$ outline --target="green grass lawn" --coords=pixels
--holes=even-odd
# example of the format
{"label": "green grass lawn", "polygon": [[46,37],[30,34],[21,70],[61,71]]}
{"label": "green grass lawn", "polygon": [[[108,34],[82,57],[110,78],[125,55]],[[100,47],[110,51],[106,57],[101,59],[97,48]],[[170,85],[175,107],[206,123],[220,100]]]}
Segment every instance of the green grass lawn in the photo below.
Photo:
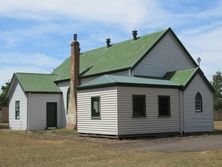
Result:
{"label": "green grass lawn", "polygon": [[34,166],[47,167],[68,167],[66,166],[75,167],[82,167],[80,166],[89,167],[91,166],[98,167],[102,166],[107,167],[122,167],[126,166],[131,167],[150,167],[203,167],[208,166],[206,167],[222,166],[222,150],[217,150],[197,152],[176,152],[172,153],[156,152],[152,152],[130,147],[122,147],[129,142],[141,142],[138,140],[115,140],[107,139],[85,138],[78,137],[72,130],[58,129],[59,130],[39,131],[27,133],[23,132],[4,130],[0,130],[0,167],[7,167],[13,166],[20,167],[30,167]]}

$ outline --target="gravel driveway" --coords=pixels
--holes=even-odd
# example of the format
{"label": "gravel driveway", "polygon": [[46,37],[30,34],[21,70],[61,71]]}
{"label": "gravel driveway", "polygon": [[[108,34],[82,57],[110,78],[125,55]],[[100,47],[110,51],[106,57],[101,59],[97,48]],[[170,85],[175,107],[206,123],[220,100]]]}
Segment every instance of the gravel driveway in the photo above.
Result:
{"label": "gravel driveway", "polygon": [[198,136],[178,137],[167,138],[155,139],[133,140],[129,141],[125,140],[119,143],[112,144],[111,148],[115,147],[118,149],[130,149],[143,150],[157,152],[189,152],[206,151],[213,150],[222,149],[222,135],[201,135],[203,136]]}

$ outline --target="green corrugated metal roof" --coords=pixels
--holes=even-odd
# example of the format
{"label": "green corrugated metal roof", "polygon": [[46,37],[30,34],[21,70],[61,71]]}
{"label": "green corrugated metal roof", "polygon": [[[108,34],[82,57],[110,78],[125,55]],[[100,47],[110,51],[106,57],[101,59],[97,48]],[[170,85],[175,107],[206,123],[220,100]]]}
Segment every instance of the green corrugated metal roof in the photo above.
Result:
{"label": "green corrugated metal roof", "polygon": [[83,84],[77,88],[80,88],[78,89],[90,88],[95,87],[112,85],[117,84],[135,85],[139,85],[156,86],[175,87],[179,86],[179,85],[171,81],[162,79],[153,79],[137,77],[122,76],[112,75],[104,75],[100,77],[87,83]]}
{"label": "green corrugated metal roof", "polygon": [[15,73],[15,75],[22,88],[25,92],[43,92],[47,93],[48,92],[58,93],[62,92],[60,90],[54,82],[55,78],[56,80],[56,75],[52,74],[46,74],[28,73]]}
{"label": "green corrugated metal roof", "polygon": [[185,86],[194,74],[198,69],[198,67],[196,68],[187,69],[183,70],[175,71],[173,75],[170,79],[170,81],[171,81],[179,85]]}
{"label": "green corrugated metal roof", "polygon": [[[86,76],[112,71],[130,68],[131,67],[138,61],[142,58],[142,57],[158,40],[166,31],[166,30],[158,32],[157,32],[147,35],[139,37],[137,40],[128,40],[120,43],[114,44],[110,47],[104,47],[85,52],[80,55],[80,72],[81,76]],[[53,71],[53,74],[57,74],[58,75],[56,79],[57,81],[61,80],[65,80],[70,78],[70,57],[69,57],[59,66]]]}

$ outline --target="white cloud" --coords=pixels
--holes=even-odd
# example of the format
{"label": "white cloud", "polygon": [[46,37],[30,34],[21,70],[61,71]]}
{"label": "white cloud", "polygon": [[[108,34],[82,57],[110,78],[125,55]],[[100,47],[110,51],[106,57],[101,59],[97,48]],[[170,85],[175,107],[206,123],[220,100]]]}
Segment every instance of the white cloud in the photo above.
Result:
{"label": "white cloud", "polygon": [[121,25],[128,28],[133,28],[141,23],[145,20],[152,20],[159,16],[163,14],[156,1],[152,0],[147,1],[143,0],[114,0],[110,1],[98,0],[94,1],[90,0],[46,0],[42,1],[30,0],[19,0],[21,1],[13,0],[9,0],[5,1],[0,1],[0,15],[11,17],[22,18],[41,19],[39,20],[52,19],[60,19],[65,17],[67,18],[79,20],[85,20],[98,22],[106,24],[114,24]]}
{"label": "white cloud", "polygon": [[196,59],[199,57],[202,59],[201,64],[201,66],[203,70],[206,74],[209,79],[212,79],[212,75],[218,70],[222,71],[222,65],[221,67],[222,57],[221,55],[222,51],[221,45],[222,43],[220,36],[222,36],[222,26],[217,26],[216,28],[209,27],[209,28],[205,27],[197,29],[187,31],[183,32],[181,36],[182,40],[194,58]]}
{"label": "white cloud", "polygon": [[29,72],[38,73],[47,73],[52,72],[54,68],[58,66],[62,61],[55,58],[53,58],[43,54],[26,54],[15,52],[6,53],[0,53],[0,55],[2,55],[0,60],[0,64],[2,64],[2,66],[0,66],[0,74],[1,78],[0,81],[0,85],[3,85],[10,80],[14,72],[26,72],[31,73]]}
{"label": "white cloud", "polygon": [[1,57],[0,62],[0,64],[4,64],[20,66],[27,66],[44,67],[42,68],[46,67],[49,68],[58,66],[61,62],[62,61],[56,58],[53,58],[49,56],[40,53],[32,54],[23,53],[15,52],[9,52],[3,53],[5,52],[1,53],[0,52]]}
{"label": "white cloud", "polygon": [[[0,32],[0,38],[10,46],[16,46],[26,40],[42,38],[42,39],[47,38],[47,35],[51,33],[62,33],[70,31],[77,32],[76,29],[80,30],[81,28],[79,23],[93,23],[93,29],[97,23],[106,27],[117,27],[121,33],[122,29],[129,31],[135,28],[143,31],[160,29],[160,27],[165,27],[172,26],[176,28],[184,26],[183,30],[179,30],[179,35],[194,58],[201,57],[202,59],[201,65],[209,78],[215,71],[220,70],[220,66],[222,49],[220,45],[222,41],[220,37],[222,34],[221,20],[209,23],[202,23],[206,25],[197,25],[198,27],[194,29],[191,23],[199,19],[207,19],[211,17],[222,17],[222,3],[218,3],[216,7],[197,12],[199,13],[189,11],[181,13],[174,13],[171,11],[164,9],[160,6],[161,1],[151,0],[114,0],[110,1],[100,0],[30,0],[2,0],[0,3],[0,16],[24,19],[38,20],[39,24],[21,29],[15,28],[14,30],[4,31]],[[57,65],[61,61],[47,56],[43,54],[36,53],[31,55],[18,53],[14,52],[15,53],[0,53],[1,56],[0,63],[9,64],[9,67],[5,69],[0,68],[1,76],[7,72],[11,74],[13,72],[22,70],[29,71],[30,66],[34,66],[33,71],[37,72],[47,68],[46,72]],[[109,35],[107,32],[98,30],[97,34],[89,34],[88,26],[82,28],[82,30],[88,39],[89,37],[88,43],[91,44],[93,40],[104,41],[106,36],[103,35],[106,34],[112,38],[114,43],[122,40],[123,34],[121,35],[116,32],[110,30]],[[12,60],[17,62],[22,65],[28,66],[28,69],[19,67],[18,69],[10,65]],[[60,20],[69,20],[69,22],[60,24]],[[84,51],[84,46],[82,41],[81,45]],[[39,64],[39,66],[35,66],[35,64]],[[50,67],[46,66],[50,64]]]}

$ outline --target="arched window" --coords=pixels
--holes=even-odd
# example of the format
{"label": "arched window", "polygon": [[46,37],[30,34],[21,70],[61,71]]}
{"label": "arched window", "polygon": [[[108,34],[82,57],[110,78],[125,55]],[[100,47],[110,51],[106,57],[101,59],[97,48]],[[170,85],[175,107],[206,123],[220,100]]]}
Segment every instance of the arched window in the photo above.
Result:
{"label": "arched window", "polygon": [[198,112],[202,112],[202,97],[200,93],[198,92],[195,97],[195,111]]}
{"label": "arched window", "polygon": [[70,88],[68,88],[67,93],[67,99],[66,104],[67,102],[66,107],[66,113],[68,114],[69,103],[70,93]]}

